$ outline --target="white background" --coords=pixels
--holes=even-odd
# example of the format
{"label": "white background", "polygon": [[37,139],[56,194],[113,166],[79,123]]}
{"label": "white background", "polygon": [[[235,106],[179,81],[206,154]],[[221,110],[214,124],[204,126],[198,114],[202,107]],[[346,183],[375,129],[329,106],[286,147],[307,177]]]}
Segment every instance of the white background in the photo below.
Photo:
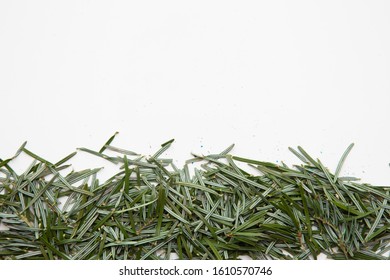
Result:
{"label": "white background", "polygon": [[[390,184],[390,135],[389,131],[390,107],[390,1],[105,1],[0,1],[0,158],[9,158],[24,141],[28,140],[28,148],[51,161],[56,161],[81,146],[97,149],[116,131],[120,133],[114,145],[150,155],[160,144],[172,138],[177,139],[169,153],[179,165],[194,152],[201,153],[218,152],[232,143],[236,143],[235,154],[274,162],[299,163],[286,148],[301,145],[315,157],[319,158],[333,170],[345,148],[352,142],[356,144],[345,165],[343,174],[356,176],[372,184]],[[102,166],[104,162],[85,154],[79,155],[73,161],[75,168]],[[30,163],[23,157],[13,162],[21,171]],[[107,178],[109,168],[100,175]],[[284,274],[291,276],[284,266]]]}
{"label": "white background", "polygon": [[[193,153],[218,152],[232,143],[236,143],[235,154],[275,162],[300,163],[288,150],[289,146],[302,146],[334,170],[343,151],[352,141],[356,144],[344,168],[343,175],[354,175],[372,184],[390,184],[390,138],[389,128],[390,110],[390,1],[72,1],[0,1],[0,157],[10,157],[23,141],[28,140],[28,148],[49,160],[55,161],[81,146],[97,149],[116,131],[120,132],[115,145],[149,155],[168,139],[175,138],[176,142],[167,155],[176,159],[179,165]],[[74,162],[75,168],[100,166],[104,163],[86,155],[78,155]],[[28,165],[20,160],[14,164]]]}

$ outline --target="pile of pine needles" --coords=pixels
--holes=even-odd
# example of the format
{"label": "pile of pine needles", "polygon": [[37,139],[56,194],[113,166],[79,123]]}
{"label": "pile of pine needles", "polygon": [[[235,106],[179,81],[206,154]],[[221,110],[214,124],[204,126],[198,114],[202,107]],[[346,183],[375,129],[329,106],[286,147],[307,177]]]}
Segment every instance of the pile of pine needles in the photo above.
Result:
{"label": "pile of pine needles", "polygon": [[[24,143],[14,157],[0,162],[0,259],[221,259],[238,259],[243,255],[256,259],[316,259],[321,253],[332,259],[388,259],[390,232],[389,186],[385,187],[359,183],[352,177],[340,177],[340,170],[353,144],[345,151],[334,174],[329,171],[319,160],[315,160],[300,147],[296,150],[289,148],[304,164],[292,167],[238,157],[230,154],[233,145],[220,153],[206,156],[197,156],[187,161],[183,168],[176,167],[171,159],[160,158],[174,140],[162,144],[161,149],[151,156],[141,156],[137,153],[112,146],[114,134],[98,152],[84,148],[78,149],[103,158],[120,166],[120,171],[105,182],[99,182],[97,175],[98,169],[72,171],[66,175],[67,163],[76,153],[71,154],[56,163],[52,163],[27,150]],[[23,174],[16,174],[9,163],[22,152],[32,157],[34,161]],[[248,164],[253,172],[244,171],[243,164]],[[199,162],[199,168],[190,167],[194,161]],[[106,151],[115,152],[120,156],[109,156]]]}

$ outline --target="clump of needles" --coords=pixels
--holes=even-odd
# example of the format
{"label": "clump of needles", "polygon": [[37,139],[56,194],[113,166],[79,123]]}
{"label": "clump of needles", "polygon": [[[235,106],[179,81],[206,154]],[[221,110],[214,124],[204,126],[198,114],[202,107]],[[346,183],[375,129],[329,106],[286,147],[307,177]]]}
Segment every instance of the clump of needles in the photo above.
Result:
{"label": "clump of needles", "polygon": [[[50,162],[31,152],[23,144],[14,157],[0,161],[0,259],[97,259],[101,260],[176,259],[238,259],[243,255],[256,259],[317,259],[321,253],[330,259],[388,259],[390,228],[389,186],[375,186],[358,182],[355,178],[339,176],[342,166],[353,145],[349,146],[341,158],[336,170],[333,174],[318,160],[313,159],[303,148],[290,149],[303,163],[292,167],[230,155],[233,145],[220,153],[203,156],[195,155],[181,168],[176,167],[172,160],[160,157],[170,146],[173,140],[164,143],[154,155],[146,157],[111,145],[115,134],[98,151],[82,148],[78,150],[101,157],[120,166],[119,172],[103,183],[97,177],[98,169],[91,169],[66,172],[69,160],[77,153],[75,152],[55,163]],[[12,160],[21,153],[25,153],[32,157],[32,163],[23,174],[18,174],[11,168]],[[199,161],[199,167],[194,167],[190,162]],[[247,163],[251,169],[241,167]],[[106,151],[117,154],[111,157]]]}

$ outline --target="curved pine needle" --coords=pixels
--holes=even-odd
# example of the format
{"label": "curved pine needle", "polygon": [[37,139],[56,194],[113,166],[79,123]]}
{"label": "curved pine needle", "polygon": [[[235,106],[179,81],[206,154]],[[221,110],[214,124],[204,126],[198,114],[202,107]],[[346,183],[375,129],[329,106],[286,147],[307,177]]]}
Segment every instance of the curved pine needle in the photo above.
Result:
{"label": "curved pine needle", "polygon": [[345,151],[342,156],[337,166],[334,177],[333,181],[334,183],[336,182],[338,178],[343,165],[348,155],[352,149],[354,145],[354,143],[351,143]]}

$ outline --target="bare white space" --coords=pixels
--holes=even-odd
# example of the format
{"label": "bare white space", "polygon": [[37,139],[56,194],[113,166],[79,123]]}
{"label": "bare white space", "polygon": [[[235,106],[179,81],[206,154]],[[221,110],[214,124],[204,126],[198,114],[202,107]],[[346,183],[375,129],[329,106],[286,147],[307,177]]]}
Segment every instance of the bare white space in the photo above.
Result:
{"label": "bare white space", "polygon": [[[116,131],[120,132],[114,145],[147,154],[152,153],[162,143],[172,138],[177,139],[167,156],[175,158],[179,165],[190,156],[190,152],[204,153],[220,151],[232,143],[236,143],[235,154],[274,162],[300,163],[287,149],[300,145],[333,170],[346,147],[352,142],[356,144],[345,165],[343,174],[356,176],[372,184],[390,184],[390,16],[390,1],[86,1],[0,1],[0,158],[9,158],[26,139],[29,149],[51,161],[56,161],[81,146],[97,149]],[[102,166],[107,163],[80,153],[73,161],[75,168]],[[13,163],[22,169],[30,163],[25,157]]]}

